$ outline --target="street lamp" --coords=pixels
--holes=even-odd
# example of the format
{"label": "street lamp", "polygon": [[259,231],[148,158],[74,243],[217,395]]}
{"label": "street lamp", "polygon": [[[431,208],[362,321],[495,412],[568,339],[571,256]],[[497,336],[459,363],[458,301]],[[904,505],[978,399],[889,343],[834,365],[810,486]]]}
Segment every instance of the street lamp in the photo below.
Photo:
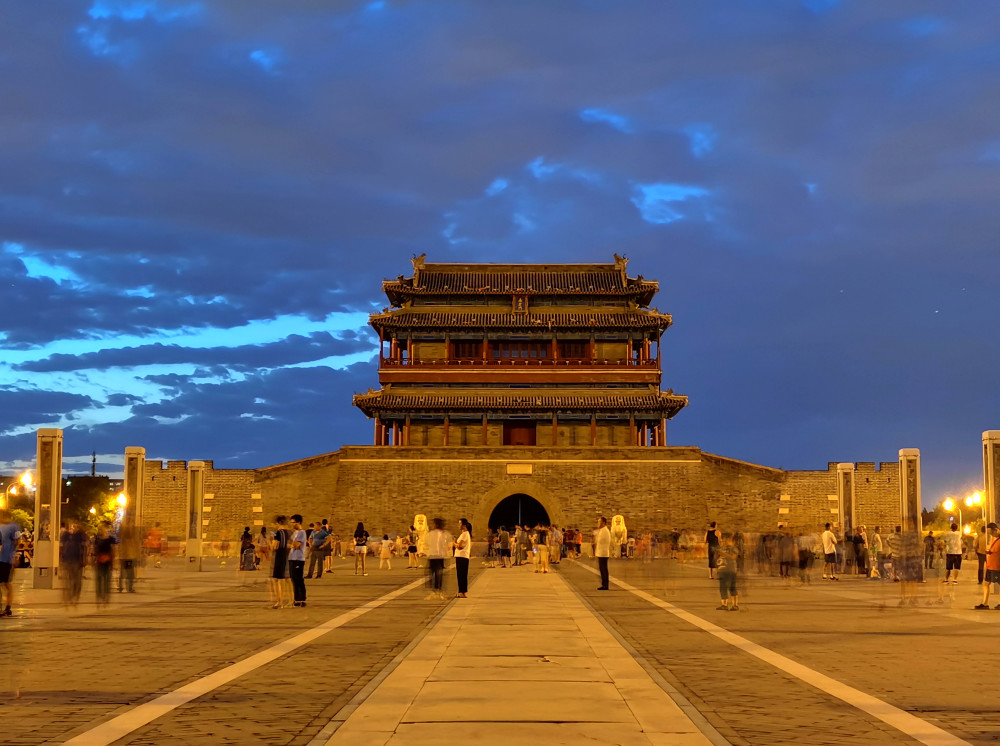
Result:
{"label": "street lamp", "polygon": [[[949,497],[942,502],[942,506],[949,514],[953,509],[957,509],[959,519],[958,524],[963,526],[961,507],[957,500]],[[948,517],[952,520],[952,516]]]}
{"label": "street lamp", "polygon": [[971,508],[979,507],[981,511],[981,516],[982,522],[985,522],[985,505],[981,493],[975,491],[973,494],[965,498],[965,505]]}

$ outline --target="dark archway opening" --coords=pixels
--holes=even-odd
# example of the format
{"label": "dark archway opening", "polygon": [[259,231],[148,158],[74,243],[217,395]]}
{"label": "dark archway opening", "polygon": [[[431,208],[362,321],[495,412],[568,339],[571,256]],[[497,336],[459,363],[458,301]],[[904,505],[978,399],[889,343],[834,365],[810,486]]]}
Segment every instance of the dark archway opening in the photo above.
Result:
{"label": "dark archway opening", "polygon": [[491,513],[488,524],[491,531],[503,526],[510,530],[517,525],[548,525],[550,521],[547,511],[537,500],[528,495],[519,493],[507,497],[500,501]]}

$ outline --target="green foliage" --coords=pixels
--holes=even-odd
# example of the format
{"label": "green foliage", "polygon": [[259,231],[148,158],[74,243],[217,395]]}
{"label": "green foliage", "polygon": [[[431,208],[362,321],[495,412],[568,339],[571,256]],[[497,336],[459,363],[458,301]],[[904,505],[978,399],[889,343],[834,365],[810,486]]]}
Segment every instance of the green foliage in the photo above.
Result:
{"label": "green foliage", "polygon": [[16,508],[11,510],[11,513],[13,521],[18,524],[19,528],[22,533],[31,533],[33,530],[33,517],[25,510]]}

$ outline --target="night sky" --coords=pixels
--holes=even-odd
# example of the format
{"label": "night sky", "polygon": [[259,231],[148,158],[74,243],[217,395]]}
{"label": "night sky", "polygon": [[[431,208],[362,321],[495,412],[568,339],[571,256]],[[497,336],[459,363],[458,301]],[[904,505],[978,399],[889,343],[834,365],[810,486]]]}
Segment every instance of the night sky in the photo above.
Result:
{"label": "night sky", "polygon": [[630,258],[629,273],[661,282],[654,305],[675,318],[664,338],[664,383],[692,401],[668,426],[671,443],[784,469],[825,469],[828,461],[894,461],[903,446],[922,449],[925,504],[981,486],[980,433],[1000,427],[997,284],[1000,268],[1000,4],[971,0],[733,0],[729,2],[534,1],[140,0],[0,1],[0,474],[32,465],[37,427],[63,427],[68,472],[88,472],[94,450],[102,473],[118,473],[126,446],[145,446],[149,459],[211,459],[220,467],[260,467],[372,441],[372,425],[350,402],[352,394],[377,386],[376,345],[366,317],[387,305],[380,281],[412,272],[410,257],[426,252],[429,262],[611,262],[614,252]]}

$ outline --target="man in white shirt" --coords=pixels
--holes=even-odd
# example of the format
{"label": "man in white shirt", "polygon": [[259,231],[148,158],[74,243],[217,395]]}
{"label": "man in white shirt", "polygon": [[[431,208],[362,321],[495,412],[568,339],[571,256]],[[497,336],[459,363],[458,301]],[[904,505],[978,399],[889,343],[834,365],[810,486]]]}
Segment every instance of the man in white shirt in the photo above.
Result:
{"label": "man in white shirt", "polygon": [[824,531],[821,538],[822,542],[825,561],[823,579],[838,580],[836,576],[836,567],[837,563],[836,546],[838,542],[836,535],[832,532],[830,523],[826,523]]}
{"label": "man in white shirt", "polygon": [[942,538],[945,546],[946,560],[946,575],[943,582],[957,585],[959,572],[961,567],[962,557],[962,537],[958,530],[958,524],[952,523],[949,532],[943,534]]}
{"label": "man in white shirt", "polygon": [[601,580],[601,584],[597,590],[609,591],[609,579],[608,564],[611,546],[611,533],[608,527],[606,517],[602,516],[598,518],[598,525],[595,535],[595,555],[597,558]]}

